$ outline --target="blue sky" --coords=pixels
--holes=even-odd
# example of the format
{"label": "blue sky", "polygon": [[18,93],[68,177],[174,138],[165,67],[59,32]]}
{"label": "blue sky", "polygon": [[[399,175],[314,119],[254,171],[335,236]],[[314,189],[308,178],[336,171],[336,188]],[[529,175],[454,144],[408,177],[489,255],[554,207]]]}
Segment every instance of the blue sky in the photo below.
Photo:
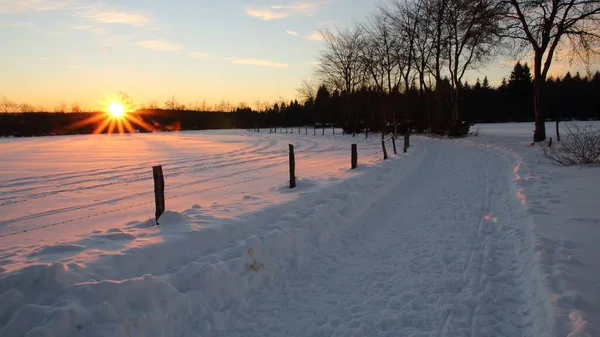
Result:
{"label": "blue sky", "polygon": [[[60,102],[68,104],[76,103],[91,108],[99,108],[106,97],[125,90],[138,105],[155,99],[160,105],[173,95],[183,104],[205,101],[212,105],[223,100],[236,104],[243,101],[252,106],[256,100],[273,101],[281,97],[288,100],[296,97],[295,89],[304,77],[310,76],[323,43],[316,38],[316,30],[335,26],[348,26],[372,13],[378,5],[386,2],[377,0],[276,0],[272,1],[216,0],[96,0],[0,0],[0,39],[2,46],[0,61],[0,95],[18,102],[52,107]],[[486,73],[493,85],[511,70],[510,62],[496,60],[485,69],[469,74],[470,82]],[[561,74],[565,66],[555,66]]]}

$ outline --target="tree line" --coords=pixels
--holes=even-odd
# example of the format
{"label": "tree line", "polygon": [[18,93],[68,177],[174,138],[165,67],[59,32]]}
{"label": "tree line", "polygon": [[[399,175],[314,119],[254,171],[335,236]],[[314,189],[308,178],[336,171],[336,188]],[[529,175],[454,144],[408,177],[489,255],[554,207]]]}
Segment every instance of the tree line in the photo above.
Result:
{"label": "tree line", "polygon": [[[464,84],[465,73],[486,65],[498,54],[533,55],[531,96],[533,102],[531,107],[535,126],[534,141],[543,141],[546,137],[544,122],[547,116],[552,85],[547,79],[552,62],[561,52],[588,64],[593,55],[600,53],[600,0],[554,0],[540,1],[518,0],[397,0],[388,5],[380,7],[367,20],[352,27],[321,32],[327,48],[320,55],[317,77],[329,92],[339,92],[344,125],[353,132],[369,125],[384,127],[391,123],[395,134],[400,124],[414,124],[419,130],[425,127],[430,133],[459,136],[467,132],[466,121],[473,118],[473,112],[468,110],[473,94]],[[366,96],[378,105],[364,116],[358,108]]]}
{"label": "tree line", "polygon": [[[244,104],[222,111],[203,111],[186,108],[181,105],[169,109],[144,107],[131,113],[151,128],[135,127],[138,132],[238,128],[269,128],[307,126],[316,128],[343,127],[345,132],[392,132],[404,133],[408,127],[418,132],[427,132],[431,124],[426,104],[422,102],[423,96],[417,83],[413,81],[406,92],[392,91],[391,95],[382,96],[374,87],[363,87],[356,90],[350,98],[357,123],[348,124],[347,101],[340,90],[330,91],[326,85],[318,85],[314,82],[305,81],[298,91],[306,99],[287,101],[283,99],[271,104],[264,102],[258,108],[251,108]],[[471,83],[465,82],[460,84],[460,109],[463,120],[469,123],[534,122],[533,78],[529,64],[517,62],[510,73],[499,86],[491,86],[486,76]],[[0,101],[0,136],[31,136],[93,133],[107,116],[102,112],[87,113],[83,112],[68,113],[56,112],[16,112],[15,104],[7,105],[8,100],[4,99]],[[546,120],[600,119],[600,72],[584,76],[568,73],[562,77],[549,77],[545,86],[546,97],[543,108],[546,113]],[[378,117],[390,102],[400,113],[395,116],[398,121],[395,131],[393,124]],[[134,104],[125,94],[119,99],[127,105]],[[448,79],[443,79],[441,86],[452,88]],[[94,116],[101,116],[94,123],[81,123],[86,120],[94,120]],[[431,94],[431,104],[436,99]]]}
{"label": "tree line", "polygon": [[[330,91],[326,85],[314,86],[305,81],[300,91],[306,94],[308,98],[301,104],[297,101],[276,103],[265,111],[259,112],[249,109],[237,109],[235,113],[236,126],[242,128],[260,128],[291,127],[305,125],[321,128],[332,126],[344,127],[345,133],[367,132],[404,133],[407,128],[420,132],[428,132],[431,124],[427,103],[423,104],[423,97],[417,84],[413,82],[407,91],[403,92],[392,91],[391,95],[382,96],[374,87],[362,87],[346,98],[340,90]],[[508,77],[498,86],[492,87],[486,77],[473,83],[463,82],[459,87],[461,100],[459,108],[463,119],[468,125],[476,123],[523,122],[534,122],[533,79],[529,65],[517,62]],[[545,89],[547,96],[543,108],[546,113],[546,120],[600,119],[600,71],[593,74],[582,76],[577,72],[574,76],[569,73],[562,77],[548,77]],[[398,109],[396,130],[391,122],[379,117],[389,104]],[[348,99],[351,103],[353,123],[347,123],[349,115],[346,111]],[[451,87],[448,79],[443,79],[439,84],[449,91]],[[436,96],[430,95],[432,105]],[[447,113],[451,115],[451,109],[446,109]]]}

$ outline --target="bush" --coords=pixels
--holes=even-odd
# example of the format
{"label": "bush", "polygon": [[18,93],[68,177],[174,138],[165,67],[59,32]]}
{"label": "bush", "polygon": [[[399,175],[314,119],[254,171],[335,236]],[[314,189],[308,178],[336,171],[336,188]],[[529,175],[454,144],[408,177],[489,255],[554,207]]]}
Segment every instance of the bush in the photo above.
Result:
{"label": "bush", "polygon": [[563,166],[600,164],[600,129],[596,129],[591,125],[581,128],[575,124],[571,124],[566,126],[566,136],[563,142],[557,144],[553,147],[543,149],[544,155],[549,159],[555,163]]}

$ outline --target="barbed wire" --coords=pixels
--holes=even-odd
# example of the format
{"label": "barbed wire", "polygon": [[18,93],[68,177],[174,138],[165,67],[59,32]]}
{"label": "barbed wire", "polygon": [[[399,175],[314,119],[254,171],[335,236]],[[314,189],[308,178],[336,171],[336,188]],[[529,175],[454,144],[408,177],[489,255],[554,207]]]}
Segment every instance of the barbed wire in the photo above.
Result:
{"label": "barbed wire", "polygon": [[112,210],[99,212],[85,216],[53,223],[26,229],[5,234],[0,234],[0,238],[8,237],[42,229],[48,228],[75,222],[100,216],[105,215],[113,214],[121,211],[138,207],[145,205],[152,204],[156,201],[153,200],[128,206]]}

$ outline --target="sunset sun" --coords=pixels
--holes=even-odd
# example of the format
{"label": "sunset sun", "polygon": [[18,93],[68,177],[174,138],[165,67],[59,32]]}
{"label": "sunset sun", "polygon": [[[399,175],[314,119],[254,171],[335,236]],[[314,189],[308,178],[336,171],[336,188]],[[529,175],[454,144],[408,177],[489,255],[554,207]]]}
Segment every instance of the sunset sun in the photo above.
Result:
{"label": "sunset sun", "polygon": [[119,118],[119,117],[123,117],[125,113],[125,108],[122,104],[117,102],[112,102],[108,107],[108,111],[111,116]]}

